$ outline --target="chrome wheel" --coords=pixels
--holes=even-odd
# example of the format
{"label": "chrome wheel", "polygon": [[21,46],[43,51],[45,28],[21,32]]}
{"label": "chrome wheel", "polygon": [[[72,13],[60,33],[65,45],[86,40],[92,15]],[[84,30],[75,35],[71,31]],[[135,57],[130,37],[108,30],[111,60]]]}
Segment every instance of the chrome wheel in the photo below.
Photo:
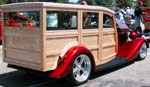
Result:
{"label": "chrome wheel", "polygon": [[139,51],[139,59],[145,59],[147,55],[147,47],[145,43],[143,43]]}
{"label": "chrome wheel", "polygon": [[76,82],[77,83],[82,83],[88,80],[89,75],[90,76],[92,65],[91,67],[91,62],[89,57],[85,54],[80,54],[82,55],[77,56],[74,61],[73,63],[72,72],[73,78]]}

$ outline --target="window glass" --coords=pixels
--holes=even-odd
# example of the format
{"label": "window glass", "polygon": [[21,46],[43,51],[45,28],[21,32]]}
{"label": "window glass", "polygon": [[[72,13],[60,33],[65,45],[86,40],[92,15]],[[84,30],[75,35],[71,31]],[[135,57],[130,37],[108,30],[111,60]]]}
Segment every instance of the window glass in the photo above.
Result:
{"label": "window glass", "polygon": [[98,29],[98,13],[86,12],[84,12],[83,15],[83,29],[94,29],[94,28]]}
{"label": "window glass", "polygon": [[65,29],[69,30],[70,28],[70,30],[75,29],[77,29],[77,12],[73,12],[61,11],[47,11],[46,20],[46,24],[47,30],[67,30]]}
{"label": "window glass", "polygon": [[113,28],[114,27],[113,18],[113,17],[107,14],[104,14],[103,17],[103,28]]}
{"label": "window glass", "polygon": [[40,25],[40,12],[38,11],[26,11],[24,12],[10,12],[4,13],[5,24],[4,22],[5,26],[18,27],[39,27]]}

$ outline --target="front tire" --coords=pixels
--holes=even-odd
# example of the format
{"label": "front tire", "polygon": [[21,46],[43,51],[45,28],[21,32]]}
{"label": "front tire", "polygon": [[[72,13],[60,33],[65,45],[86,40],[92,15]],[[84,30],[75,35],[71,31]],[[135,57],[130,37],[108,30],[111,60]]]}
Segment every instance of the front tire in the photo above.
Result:
{"label": "front tire", "polygon": [[147,47],[146,43],[143,43],[140,48],[138,54],[138,59],[137,57],[138,60],[142,60],[146,58],[147,54]]}
{"label": "front tire", "polygon": [[88,55],[84,54],[81,54],[77,56],[74,60],[70,71],[69,76],[67,79],[71,82],[71,84],[75,85],[79,85],[87,81],[91,73],[92,67],[91,59],[90,59]]}

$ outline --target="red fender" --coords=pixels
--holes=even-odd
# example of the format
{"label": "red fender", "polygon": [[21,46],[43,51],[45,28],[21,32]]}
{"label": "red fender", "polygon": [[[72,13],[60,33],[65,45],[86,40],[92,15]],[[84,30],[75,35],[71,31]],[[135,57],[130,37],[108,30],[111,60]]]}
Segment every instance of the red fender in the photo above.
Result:
{"label": "red fender", "polygon": [[117,56],[120,57],[126,58],[130,61],[134,59],[137,55],[137,53],[140,48],[142,44],[146,42],[144,38],[139,38],[135,39],[135,40],[124,43],[123,46],[122,46],[118,49],[118,53]]}
{"label": "red fender", "polygon": [[[0,41],[2,41],[2,19],[0,19]],[[1,9],[0,11],[0,16],[1,14]]]}
{"label": "red fender", "polygon": [[77,46],[70,48],[66,53],[64,56],[63,60],[62,61],[58,67],[52,72],[49,74],[49,77],[52,78],[57,78],[66,77],[64,76],[68,75],[69,72],[72,66],[71,66],[73,62],[73,61],[75,58],[77,56],[82,53],[88,54],[90,57],[92,61],[93,65],[93,69],[95,70],[95,63],[94,58],[91,52],[86,48],[82,46]]}

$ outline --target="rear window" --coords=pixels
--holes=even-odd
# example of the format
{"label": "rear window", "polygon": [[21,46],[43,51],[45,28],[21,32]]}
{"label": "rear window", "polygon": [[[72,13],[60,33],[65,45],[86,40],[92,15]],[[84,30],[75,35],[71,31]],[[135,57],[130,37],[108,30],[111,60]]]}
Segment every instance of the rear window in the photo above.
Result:
{"label": "rear window", "polygon": [[39,27],[40,25],[40,12],[36,11],[26,11],[22,12],[5,12],[4,15],[4,24],[5,26],[16,27]]}

